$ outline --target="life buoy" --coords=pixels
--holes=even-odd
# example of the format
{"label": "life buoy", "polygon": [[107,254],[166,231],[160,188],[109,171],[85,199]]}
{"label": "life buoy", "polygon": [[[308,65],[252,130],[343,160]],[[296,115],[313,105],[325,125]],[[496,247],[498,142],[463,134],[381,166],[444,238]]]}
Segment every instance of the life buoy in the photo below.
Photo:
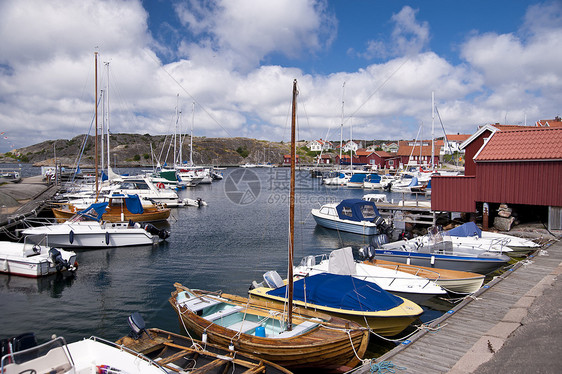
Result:
{"label": "life buoy", "polygon": [[165,187],[165,186],[162,182],[158,182],[156,185],[156,187],[158,187],[160,189],[164,189]]}

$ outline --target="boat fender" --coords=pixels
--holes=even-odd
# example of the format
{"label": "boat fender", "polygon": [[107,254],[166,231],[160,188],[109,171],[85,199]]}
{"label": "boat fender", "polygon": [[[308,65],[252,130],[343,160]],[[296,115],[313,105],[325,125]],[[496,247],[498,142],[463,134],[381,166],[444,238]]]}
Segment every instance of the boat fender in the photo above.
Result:
{"label": "boat fender", "polygon": [[406,260],[406,264],[409,265],[410,265],[410,260],[409,256]]}
{"label": "boat fender", "polygon": [[435,256],[431,256],[430,263],[431,261],[431,265],[435,265]]}
{"label": "boat fender", "polygon": [[168,230],[162,229],[160,231],[159,229],[158,237],[163,240],[167,239],[170,235],[170,232]]}
{"label": "boat fender", "polygon": [[9,265],[7,260],[6,258],[3,262],[3,264],[2,268],[3,272],[8,272],[9,268]]}
{"label": "boat fender", "polygon": [[106,245],[109,245],[110,240],[110,236],[109,232],[106,232],[105,235],[105,241]]}
{"label": "boat fender", "polygon": [[70,230],[69,235],[69,243],[72,244],[73,244],[74,240],[74,231],[72,230]]}
{"label": "boat fender", "polygon": [[201,339],[203,343],[206,343],[207,341],[207,334],[205,332],[202,334],[202,338]]}

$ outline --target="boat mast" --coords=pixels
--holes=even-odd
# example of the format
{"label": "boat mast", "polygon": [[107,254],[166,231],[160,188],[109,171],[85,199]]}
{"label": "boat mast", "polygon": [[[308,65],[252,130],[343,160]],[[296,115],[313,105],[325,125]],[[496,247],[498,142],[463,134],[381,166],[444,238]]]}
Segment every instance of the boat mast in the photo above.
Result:
{"label": "boat mast", "polygon": [[343,143],[343,133],[344,113],[344,100],[345,84],[345,80],[342,86],[342,103],[341,114],[340,135],[340,145],[339,160],[340,160],[338,168],[339,169],[341,168]]}
{"label": "boat mast", "polygon": [[112,180],[111,179],[110,166],[110,141],[109,137],[110,131],[110,115],[109,92],[109,62],[106,62],[107,70],[107,76],[106,99],[107,103],[106,124],[106,130],[107,158],[107,173],[108,181]]}
{"label": "boat mast", "polygon": [[434,95],[434,91],[432,91],[432,144],[431,163],[431,167],[433,171],[435,169],[434,160],[434,124],[435,114]]}
{"label": "boat mast", "polygon": [[192,150],[193,148],[193,133],[194,115],[195,103],[193,100],[192,105],[192,119],[190,135],[190,162],[189,166],[191,167],[194,165],[192,156],[193,154]]}
{"label": "boat mast", "polygon": [[97,63],[98,57],[98,53],[96,50],[95,55],[95,177],[96,199],[97,203],[98,189],[98,133],[98,102],[97,104],[98,98],[98,84],[97,69],[98,61]]}
{"label": "boat mast", "polygon": [[291,166],[290,189],[290,211],[289,234],[289,244],[288,267],[288,318],[287,329],[288,331],[292,330],[292,320],[293,298],[293,263],[294,241],[294,231],[295,191],[296,157],[296,137],[295,133],[296,105],[296,99],[298,94],[297,85],[297,81],[295,78],[293,84],[292,107],[291,136]]}

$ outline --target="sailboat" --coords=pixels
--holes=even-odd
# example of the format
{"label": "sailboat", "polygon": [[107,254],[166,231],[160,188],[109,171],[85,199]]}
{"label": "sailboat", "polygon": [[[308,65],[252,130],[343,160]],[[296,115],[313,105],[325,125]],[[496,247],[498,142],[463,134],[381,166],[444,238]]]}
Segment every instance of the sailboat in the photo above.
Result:
{"label": "sailboat", "polygon": [[288,258],[289,288],[288,306],[227,294],[190,289],[177,283],[169,301],[176,311],[185,329],[194,331],[205,341],[224,346],[274,362],[290,370],[299,369],[341,370],[352,368],[359,363],[367,348],[369,337],[369,331],[354,322],[297,307],[293,308],[292,297],[295,191],[295,161],[296,157],[295,120],[297,89],[297,80],[293,84],[291,152],[290,221]]}

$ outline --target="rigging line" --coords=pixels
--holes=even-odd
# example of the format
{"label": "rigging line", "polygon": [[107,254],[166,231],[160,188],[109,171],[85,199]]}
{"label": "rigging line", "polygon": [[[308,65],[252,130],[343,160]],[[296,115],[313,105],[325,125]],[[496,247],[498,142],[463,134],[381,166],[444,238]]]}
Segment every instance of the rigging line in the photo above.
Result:
{"label": "rigging line", "polygon": [[144,52],[154,61],[158,64],[163,71],[190,97],[211,119],[224,130],[229,137],[233,137],[211,113],[202,105],[196,100],[194,96],[189,93],[181,84],[178,80],[173,77],[172,74],[167,71],[154,57],[149,54],[145,50]]}
{"label": "rigging line", "polygon": [[375,90],[372,94],[368,96],[366,100],[349,116],[342,122],[345,123],[350,119],[372,98],[396,73],[412,58],[408,57],[396,68],[396,70],[391,73]]}

